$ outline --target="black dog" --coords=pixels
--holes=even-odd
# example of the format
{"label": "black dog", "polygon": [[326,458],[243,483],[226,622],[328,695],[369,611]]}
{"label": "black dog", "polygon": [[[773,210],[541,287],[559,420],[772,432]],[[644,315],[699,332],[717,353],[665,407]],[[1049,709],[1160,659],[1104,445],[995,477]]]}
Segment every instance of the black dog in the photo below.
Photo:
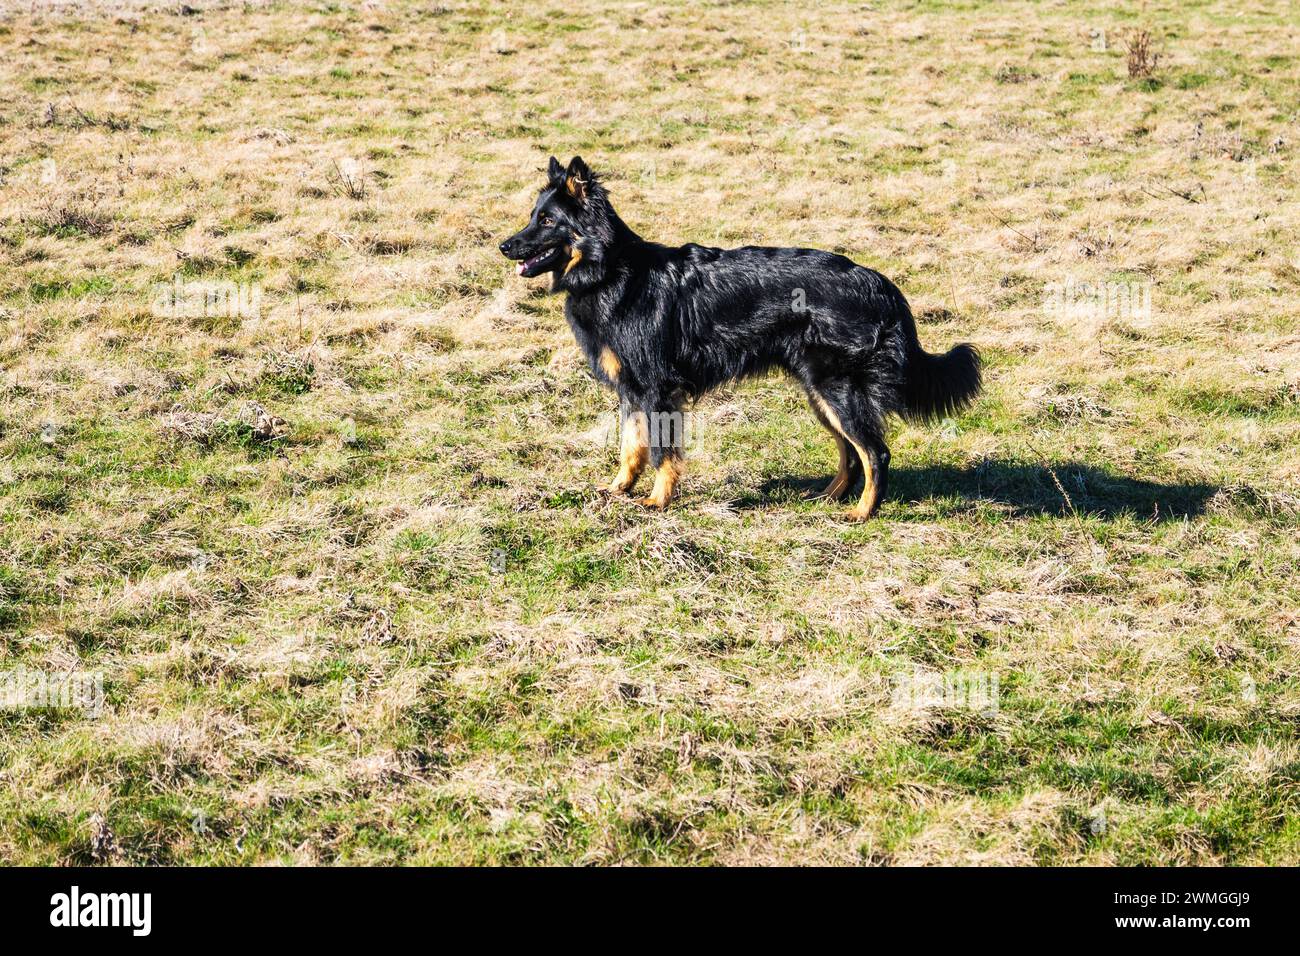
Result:
{"label": "black dog", "polygon": [[776,368],[787,370],[806,390],[814,413],[837,441],[840,469],[823,494],[834,501],[843,498],[865,472],[864,492],[848,516],[862,520],[874,514],[885,491],[890,455],[882,436],[890,412],[919,420],[942,415],[968,404],[979,392],[982,372],[977,351],[964,343],[939,356],[922,350],[906,298],[886,277],[838,255],[809,249],[749,247],[726,250],[690,244],[674,248],[642,240],[616,214],[598,177],[576,156],[566,169],[552,156],[548,183],[541,191],[528,225],[499,246],[504,255],[520,262],[516,272],[527,279],[550,272],[553,291],[567,291],[566,318],[596,377],[619,392],[622,430],[621,467],[609,490],[626,494],[649,460],[657,472],[653,490],[642,505],[666,508],[682,470],[681,408],[689,401],[723,383]]}

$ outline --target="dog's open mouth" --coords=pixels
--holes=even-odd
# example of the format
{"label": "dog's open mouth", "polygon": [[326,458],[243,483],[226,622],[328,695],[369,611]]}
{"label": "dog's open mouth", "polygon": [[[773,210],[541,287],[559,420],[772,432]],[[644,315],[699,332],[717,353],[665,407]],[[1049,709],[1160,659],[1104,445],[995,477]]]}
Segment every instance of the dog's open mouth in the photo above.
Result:
{"label": "dog's open mouth", "polygon": [[518,275],[527,278],[536,276],[547,270],[551,266],[555,264],[562,252],[562,247],[555,246],[529,258],[519,263],[516,269]]}

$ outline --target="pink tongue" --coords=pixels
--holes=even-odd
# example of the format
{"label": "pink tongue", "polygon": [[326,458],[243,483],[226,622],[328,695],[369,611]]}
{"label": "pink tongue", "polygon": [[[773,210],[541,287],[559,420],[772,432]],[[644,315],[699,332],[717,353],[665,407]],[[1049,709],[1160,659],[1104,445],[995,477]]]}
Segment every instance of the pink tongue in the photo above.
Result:
{"label": "pink tongue", "polygon": [[516,271],[518,275],[522,275],[525,270],[525,263],[520,263],[517,267]]}

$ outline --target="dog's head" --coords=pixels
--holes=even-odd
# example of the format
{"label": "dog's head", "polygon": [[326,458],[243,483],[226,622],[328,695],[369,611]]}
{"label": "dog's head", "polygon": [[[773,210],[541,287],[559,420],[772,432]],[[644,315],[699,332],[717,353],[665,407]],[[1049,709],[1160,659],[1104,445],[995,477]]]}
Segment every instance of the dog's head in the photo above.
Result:
{"label": "dog's head", "polygon": [[506,257],[518,261],[517,274],[528,279],[551,272],[558,288],[572,273],[574,281],[580,276],[591,277],[593,268],[599,271],[607,247],[613,236],[612,214],[605,191],[598,178],[580,157],[574,157],[566,169],[554,156],[549,160],[548,181],[540,192],[527,225],[521,230],[500,244],[500,250]]}

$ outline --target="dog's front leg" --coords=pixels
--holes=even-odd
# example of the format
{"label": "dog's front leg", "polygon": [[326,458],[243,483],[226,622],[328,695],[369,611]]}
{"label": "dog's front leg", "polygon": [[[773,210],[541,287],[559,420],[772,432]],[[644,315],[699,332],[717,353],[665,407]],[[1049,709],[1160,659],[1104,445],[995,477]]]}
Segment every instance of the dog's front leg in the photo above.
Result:
{"label": "dog's front leg", "polygon": [[665,453],[659,462],[655,464],[655,481],[650,495],[636,500],[637,503],[648,508],[666,509],[673,495],[684,469],[683,459],[675,453]]}
{"label": "dog's front leg", "polygon": [[650,459],[655,471],[655,482],[650,495],[637,500],[640,505],[664,510],[668,505],[684,470],[683,457],[685,438],[684,433],[685,425],[683,412],[675,410],[651,412],[648,417],[648,432]]}
{"label": "dog's front leg", "polygon": [[639,406],[628,398],[620,397],[620,469],[608,488],[611,493],[626,494],[633,487],[644,468],[649,456],[649,418]]}

